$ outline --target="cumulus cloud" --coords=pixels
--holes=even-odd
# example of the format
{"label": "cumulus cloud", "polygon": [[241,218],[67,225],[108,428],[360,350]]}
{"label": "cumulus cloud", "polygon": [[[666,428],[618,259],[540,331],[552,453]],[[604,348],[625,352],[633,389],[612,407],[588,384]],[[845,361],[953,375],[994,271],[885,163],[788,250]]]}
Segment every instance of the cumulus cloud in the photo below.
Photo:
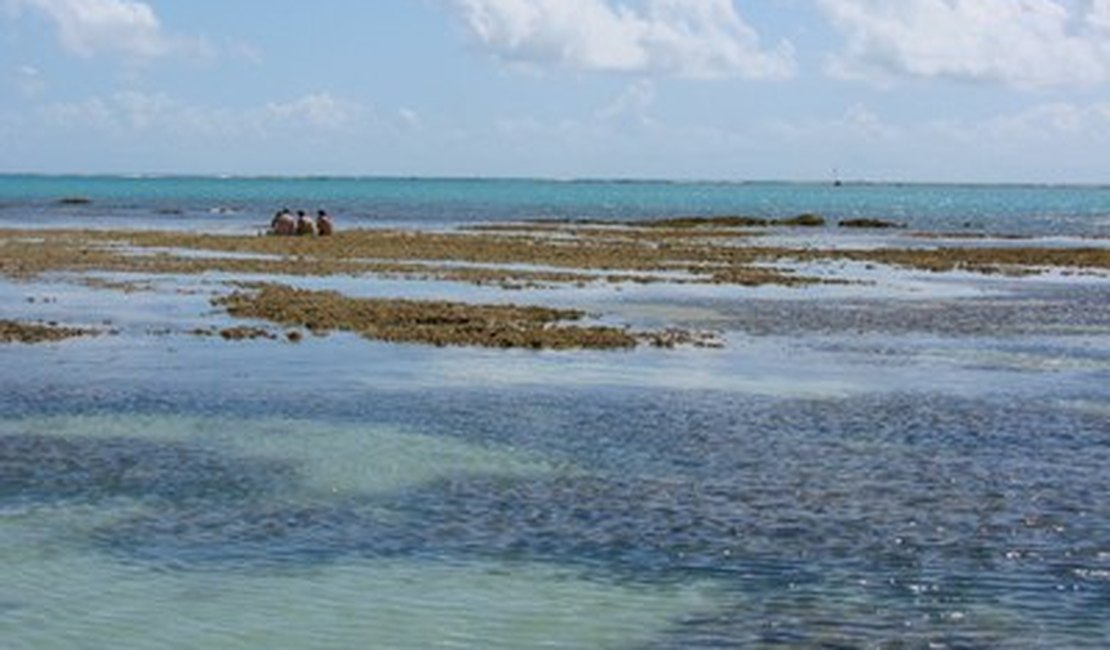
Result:
{"label": "cumulus cloud", "polygon": [[692,78],[739,77],[754,79],[776,79],[790,77],[794,71],[793,47],[786,41],[771,49],[764,48],[756,31],[744,21],[732,0],[647,0],[635,7],[609,0],[453,0],[480,45],[505,61],[542,66],[557,65],[581,70],[650,73]]}
{"label": "cumulus cloud", "polygon": [[168,34],[150,5],[134,0],[7,0],[14,13],[28,11],[43,15],[55,26],[59,40],[63,47],[79,56],[90,57],[104,53],[113,53],[143,59],[148,59],[174,54],[204,55],[209,53],[210,47],[200,39],[189,39]]}
{"label": "cumulus cloud", "polygon": [[832,60],[831,70],[839,76],[874,79],[905,77],[946,78],[969,81],[986,81],[1027,88],[1101,83],[1110,78],[1110,0],[1087,0],[1069,3],[1062,0],[818,0],[818,4],[847,41],[845,49]]}

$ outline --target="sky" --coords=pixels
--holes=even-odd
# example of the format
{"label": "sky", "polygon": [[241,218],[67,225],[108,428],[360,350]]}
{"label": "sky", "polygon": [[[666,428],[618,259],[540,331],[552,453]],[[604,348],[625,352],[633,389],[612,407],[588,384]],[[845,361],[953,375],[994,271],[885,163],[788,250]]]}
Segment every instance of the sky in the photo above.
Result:
{"label": "sky", "polygon": [[0,0],[0,173],[113,173],[823,180],[1110,183],[1110,0],[315,0]]}

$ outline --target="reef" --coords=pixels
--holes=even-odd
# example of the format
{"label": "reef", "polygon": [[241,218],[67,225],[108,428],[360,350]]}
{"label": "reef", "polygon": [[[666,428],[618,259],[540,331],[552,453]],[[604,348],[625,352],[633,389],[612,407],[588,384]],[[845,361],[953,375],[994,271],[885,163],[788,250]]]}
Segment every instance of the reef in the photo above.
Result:
{"label": "reef", "polygon": [[[557,284],[682,281],[718,283],[715,272],[768,261],[765,250],[728,245],[736,239],[735,232],[698,232],[698,236],[676,239],[670,229],[658,231],[648,228],[576,228],[569,231],[515,232],[424,232],[383,230],[345,231],[326,238],[258,237],[171,232],[111,231],[0,231],[0,275],[27,279],[50,271],[155,274],[196,274],[212,272],[235,274],[266,274],[304,276],[359,275],[374,274],[415,279],[434,279],[518,287]],[[761,278],[766,283],[796,284],[794,273],[761,266]]]}
{"label": "reef", "polygon": [[803,213],[790,218],[776,219],[740,215],[702,216],[687,216],[645,220],[629,222],[603,221],[591,223],[612,226],[629,226],[659,229],[746,228],[791,227],[818,227],[826,224],[825,218],[813,213]]}
{"label": "reef", "polygon": [[453,302],[392,299],[352,298],[333,291],[312,291],[276,284],[250,284],[228,296],[213,299],[214,304],[223,307],[234,317],[262,319],[288,327],[301,327],[318,336],[336,331],[352,332],[369,339],[400,343],[422,343],[440,346],[473,346],[505,348],[557,349],[580,348],[629,348],[637,345],[637,338],[624,329],[615,327],[568,325],[564,321],[579,320],[585,316],[584,312],[541,307],[509,305],[475,305]]}
{"label": "reef", "polygon": [[276,334],[264,328],[259,327],[239,326],[219,329],[215,328],[197,328],[191,331],[192,335],[204,337],[219,337],[225,340],[234,341],[263,339],[274,340],[278,338]]}
{"label": "reef", "polygon": [[[848,260],[895,265],[935,271],[960,270],[987,273],[1033,273],[1047,268],[1076,269],[1110,269],[1110,249],[1093,247],[977,246],[852,250],[762,245],[746,229],[725,227],[711,219],[696,218],[699,226],[679,227],[680,221],[657,221],[657,225],[501,224],[481,230],[438,232],[383,230],[344,231],[327,238],[280,238],[172,232],[106,231],[0,231],[0,275],[26,279],[48,272],[166,274],[265,274],[298,276],[367,275],[491,284],[513,289],[542,286],[602,283],[684,283],[799,286],[830,281],[793,272],[785,266],[797,261]],[[801,215],[790,222],[817,224],[818,215]]]}
{"label": "reef", "polygon": [[899,228],[905,227],[903,225],[890,221],[880,219],[868,218],[855,218],[838,221],[838,226],[842,228],[880,229]]}
{"label": "reef", "polygon": [[1012,275],[1022,275],[1034,273],[1047,268],[1076,269],[1110,269],[1110,248],[1048,248],[1026,247],[944,247],[928,249],[881,249],[873,250],[807,251],[798,255],[802,259],[837,259],[879,263],[912,268],[934,272],[965,271],[985,274],[1004,273]]}
{"label": "reef", "polygon": [[798,227],[820,227],[826,225],[825,219],[819,215],[807,213],[791,218],[782,220],[776,223],[779,225]]}
{"label": "reef", "polygon": [[[156,231],[0,230],[0,275],[17,280],[32,279],[48,273],[72,274],[70,280],[100,289],[127,291],[154,290],[159,276],[222,273],[234,281],[246,275],[308,277],[359,276],[475,283],[517,290],[538,287],[578,287],[600,283],[652,283],[796,287],[847,282],[833,275],[813,276],[791,269],[800,263],[849,261],[939,272],[959,271],[986,274],[1028,275],[1054,269],[1066,274],[1100,272],[1110,269],[1110,248],[988,244],[941,247],[876,248],[863,250],[793,245],[763,245],[759,234],[746,228],[757,219],[733,216],[665,219],[639,224],[556,222],[487,225],[479,229],[446,231],[348,230],[325,238],[291,238]],[[370,339],[409,343],[543,349],[592,348],[629,348],[639,345],[717,345],[713,337],[695,333],[632,332],[622,327],[570,323],[585,318],[582,312],[533,307],[351,298],[332,292],[308,292],[272,284],[243,286],[219,302],[232,316],[265,320],[280,325],[282,330],[251,327],[193,332],[232,340],[281,338],[295,343],[306,333],[351,332]],[[97,333],[92,330],[8,323],[0,340],[38,342]],[[803,215],[783,221],[757,221],[773,225],[816,226],[825,223],[820,215]],[[871,219],[840,221],[843,227],[886,227]],[[134,274],[141,279],[104,279],[104,273]]]}
{"label": "reef", "polygon": [[39,323],[29,323],[10,320],[0,320],[0,343],[25,343],[29,344],[55,342],[71,338],[100,335],[101,330],[61,326],[55,322]]}
{"label": "reef", "polygon": [[653,228],[701,228],[708,227],[731,228],[755,228],[773,225],[773,221],[768,219],[741,215],[727,215],[712,217],[700,217],[694,216],[669,218],[635,222],[635,225]]}

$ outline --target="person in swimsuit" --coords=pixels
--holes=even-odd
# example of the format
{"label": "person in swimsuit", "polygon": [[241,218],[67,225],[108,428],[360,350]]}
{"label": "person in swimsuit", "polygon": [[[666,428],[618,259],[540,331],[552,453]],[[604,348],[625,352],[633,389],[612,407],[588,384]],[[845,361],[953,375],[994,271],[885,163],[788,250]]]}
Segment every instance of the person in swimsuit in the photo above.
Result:
{"label": "person in swimsuit", "polygon": [[319,236],[329,236],[333,234],[334,230],[334,226],[332,220],[326,211],[322,209],[318,211],[316,221],[316,230]]}
{"label": "person in swimsuit", "polygon": [[288,209],[284,209],[276,213],[271,223],[271,234],[286,236],[295,234],[296,230],[296,222],[292,215]]}
{"label": "person in swimsuit", "polygon": [[307,215],[305,211],[299,210],[297,219],[295,231],[298,236],[314,236],[316,233],[315,225],[311,218]]}

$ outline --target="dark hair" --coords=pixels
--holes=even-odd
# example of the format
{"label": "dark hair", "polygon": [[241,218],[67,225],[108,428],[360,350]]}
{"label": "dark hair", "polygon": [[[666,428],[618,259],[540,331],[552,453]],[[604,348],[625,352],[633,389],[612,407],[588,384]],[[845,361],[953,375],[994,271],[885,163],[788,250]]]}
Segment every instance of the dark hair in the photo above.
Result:
{"label": "dark hair", "polygon": [[319,216],[326,216],[327,214],[325,210],[321,209],[317,212],[318,217]]}
{"label": "dark hair", "polygon": [[304,210],[298,210],[296,214],[300,217],[306,216],[306,214]]}

